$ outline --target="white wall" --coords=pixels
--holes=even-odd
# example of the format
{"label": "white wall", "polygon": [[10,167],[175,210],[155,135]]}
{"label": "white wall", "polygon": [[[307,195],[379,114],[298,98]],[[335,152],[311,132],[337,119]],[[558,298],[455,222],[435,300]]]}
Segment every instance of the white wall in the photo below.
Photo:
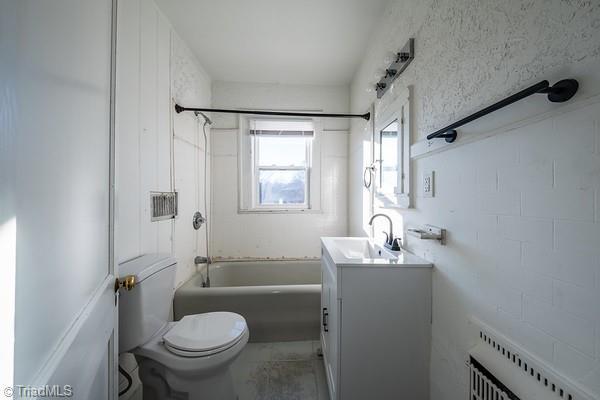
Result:
{"label": "white wall", "polygon": [[[412,84],[415,131],[413,141],[422,140],[428,133],[539,80],[574,77],[580,80],[581,91],[571,102],[561,106],[549,105],[543,97],[531,98],[487,117],[500,127],[530,116],[515,127],[495,130],[495,135],[463,145],[459,141],[441,152],[427,154],[412,161],[414,208],[406,211],[382,210],[393,216],[397,226],[413,227],[428,223],[449,229],[448,246],[404,237],[408,249],[434,262],[431,374],[431,399],[464,399],[468,384],[464,364],[472,338],[468,333],[468,317],[479,317],[590,391],[600,396],[600,213],[600,42],[600,6],[599,2],[509,1],[392,1],[356,75],[352,87],[352,111],[364,112],[375,98],[364,90],[372,83],[374,70],[381,67],[386,52],[399,49],[409,37],[416,37],[416,58],[395,85],[398,89]],[[364,236],[370,207],[366,191],[362,189],[362,169],[370,161],[369,144],[371,132],[366,123],[353,122],[350,149],[350,233]],[[435,198],[422,198],[421,175],[426,171],[435,170]],[[485,136],[484,122],[470,129]],[[384,97],[386,102],[395,96],[393,91]]]}
{"label": "white wall", "polygon": [[[117,202],[118,206],[117,225],[117,248],[119,261],[124,261],[145,253],[162,252],[173,253],[178,260],[177,285],[181,284],[195,272],[194,257],[205,253],[206,242],[201,231],[192,230],[192,214],[198,210],[205,212],[200,199],[203,193],[202,177],[205,149],[201,141],[197,119],[190,113],[174,114],[171,98],[176,102],[205,105],[210,104],[210,79],[152,0],[133,0],[119,3],[117,58]],[[176,220],[150,222],[150,191],[179,191],[179,214]]]}
{"label": "white wall", "polygon": [[[16,272],[16,280],[3,283],[16,285],[14,337],[14,384],[33,384],[68,330],[73,325],[99,285],[104,281],[109,270],[109,159],[110,117],[111,1],[85,2],[70,0],[51,1],[18,1],[9,6],[3,1],[0,14],[12,21],[3,26],[2,38],[3,50],[12,48],[12,52],[3,52],[0,117],[1,179],[0,229],[4,248],[13,252],[12,265],[1,263],[4,279]],[[9,56],[13,69],[5,69],[5,58]],[[12,345],[11,338],[2,336],[3,345]],[[13,241],[11,250],[4,241],[7,237]],[[0,302],[2,310],[12,304],[8,303]]]}
{"label": "white wall", "polygon": [[[215,126],[212,131],[213,208],[212,241],[211,256],[243,258],[252,257],[320,257],[320,236],[345,236],[347,232],[347,166],[348,120],[324,119],[321,152],[321,210],[313,213],[271,214],[260,214],[238,213],[238,177],[237,150],[238,120],[237,116],[214,114]],[[243,108],[289,110],[293,111],[310,110],[328,112],[347,112],[349,107],[349,88],[342,86],[312,86],[215,82],[213,86],[213,106],[217,108]]]}

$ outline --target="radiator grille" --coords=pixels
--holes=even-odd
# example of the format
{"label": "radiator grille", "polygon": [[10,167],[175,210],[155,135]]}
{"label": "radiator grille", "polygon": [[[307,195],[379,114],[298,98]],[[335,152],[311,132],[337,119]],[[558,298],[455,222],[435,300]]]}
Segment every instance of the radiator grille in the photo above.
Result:
{"label": "radiator grille", "polygon": [[521,400],[515,394],[497,379],[475,359],[471,356],[469,364],[470,376],[470,400]]}
{"label": "radiator grille", "polygon": [[574,396],[569,389],[563,386],[563,384],[557,381],[546,372],[545,369],[532,360],[522,356],[516,351],[484,330],[480,330],[479,335],[481,340],[496,351],[498,355],[504,357],[512,363],[515,367],[520,369],[531,379],[533,383],[546,387],[552,394],[557,399],[573,400]]}
{"label": "radiator grille", "polygon": [[473,319],[474,324],[477,328],[478,343],[470,352],[470,357],[468,361],[470,388],[470,400],[509,400],[518,399],[527,400],[532,399],[555,400],[590,400],[595,398],[574,382],[563,375],[558,373],[551,367],[490,327],[480,321]]}
{"label": "radiator grille", "polygon": [[177,192],[150,192],[151,202],[151,221],[157,221],[175,218],[177,216],[178,206],[178,199]]}

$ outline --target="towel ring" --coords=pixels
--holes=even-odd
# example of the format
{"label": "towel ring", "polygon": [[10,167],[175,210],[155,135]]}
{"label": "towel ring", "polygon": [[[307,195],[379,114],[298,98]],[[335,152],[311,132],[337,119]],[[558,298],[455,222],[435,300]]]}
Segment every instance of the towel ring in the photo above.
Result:
{"label": "towel ring", "polygon": [[[374,164],[370,164],[372,165],[365,167],[363,175],[363,183],[364,187],[368,189],[371,187],[373,178],[373,173],[375,172],[375,168]],[[368,180],[367,182],[367,178],[368,176]]]}

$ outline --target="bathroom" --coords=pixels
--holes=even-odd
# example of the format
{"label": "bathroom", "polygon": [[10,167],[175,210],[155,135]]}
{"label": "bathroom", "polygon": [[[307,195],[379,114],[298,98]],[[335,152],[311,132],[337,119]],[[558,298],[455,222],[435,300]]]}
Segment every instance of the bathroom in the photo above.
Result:
{"label": "bathroom", "polygon": [[0,7],[0,274],[2,321],[0,328],[0,389],[7,398],[146,399],[414,399],[418,400],[507,399],[600,400],[600,2],[580,0],[437,0],[225,1],[191,0],[3,0]]}

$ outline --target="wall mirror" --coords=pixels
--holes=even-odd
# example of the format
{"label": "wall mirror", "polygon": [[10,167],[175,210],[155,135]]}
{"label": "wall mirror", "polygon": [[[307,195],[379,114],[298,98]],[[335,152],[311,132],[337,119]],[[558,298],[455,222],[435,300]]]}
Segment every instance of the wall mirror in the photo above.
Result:
{"label": "wall mirror", "polygon": [[399,120],[395,120],[379,131],[380,150],[378,155],[379,169],[381,172],[379,175],[379,187],[381,192],[394,193],[396,192],[398,183],[398,136]]}
{"label": "wall mirror", "polygon": [[376,108],[376,120],[373,140],[375,177],[375,194],[382,207],[395,207],[406,208],[410,207],[410,100],[408,88],[389,104],[380,103]]}

